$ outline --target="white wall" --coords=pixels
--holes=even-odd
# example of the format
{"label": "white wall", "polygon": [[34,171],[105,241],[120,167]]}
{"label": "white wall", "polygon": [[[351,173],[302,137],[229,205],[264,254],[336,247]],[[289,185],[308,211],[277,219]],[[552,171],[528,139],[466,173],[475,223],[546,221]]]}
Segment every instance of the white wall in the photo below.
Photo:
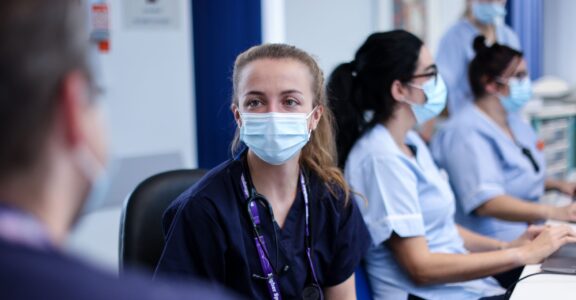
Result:
{"label": "white wall", "polygon": [[111,51],[100,56],[105,94],[102,100],[108,117],[110,145],[112,163],[117,162],[115,171],[110,178],[110,186],[105,198],[105,208],[83,215],[68,242],[68,249],[102,267],[115,270],[118,264],[118,238],[120,218],[120,204],[141,180],[155,173],[168,169],[197,166],[196,143],[196,130],[192,71],[193,67],[191,43],[191,18],[190,1],[182,0],[161,0],[176,3],[179,21],[177,28],[151,29],[130,29],[125,26],[124,4],[136,1],[146,2],[146,0],[109,0],[111,16]]}
{"label": "white wall", "polygon": [[576,1],[572,0],[556,0],[552,1],[544,1],[544,37],[543,54],[544,58],[543,75],[552,75],[557,76],[567,81],[572,85],[576,85],[576,61],[575,57],[576,51],[576,33],[574,30],[576,27],[576,18],[573,17],[576,10]]}
{"label": "white wall", "polygon": [[[385,31],[393,29],[393,0],[284,0],[285,17],[276,19],[284,22],[284,32],[278,35],[284,37],[284,41],[297,46],[317,56],[321,67],[328,76],[339,63],[352,60],[355,52],[366,38],[375,31]],[[426,28],[427,39],[426,42],[434,54],[441,37],[447,29],[463,15],[466,0],[426,0],[428,10]],[[273,13],[278,14],[278,0],[274,0],[275,4]],[[274,41],[278,41],[277,37]]]}
{"label": "white wall", "polygon": [[176,152],[180,154],[186,167],[197,166],[196,154],[194,110],[193,91],[190,10],[190,1],[180,0],[167,0],[176,2],[179,6],[179,26],[174,29],[127,29],[123,20],[125,4],[129,1],[138,1],[145,2],[145,0],[110,0],[111,22],[111,52],[102,56],[104,77],[107,84],[105,101],[109,116],[109,134],[113,155],[122,157],[150,155]]}
{"label": "white wall", "polygon": [[340,63],[352,60],[356,50],[368,35],[374,31],[375,17],[374,0],[285,0],[286,26],[286,42],[294,45],[316,56],[321,67],[327,76]]}
{"label": "white wall", "polygon": [[427,40],[426,42],[434,55],[437,53],[437,48],[440,41],[445,32],[459,19],[464,15],[466,0],[427,0],[428,10],[428,21]]}

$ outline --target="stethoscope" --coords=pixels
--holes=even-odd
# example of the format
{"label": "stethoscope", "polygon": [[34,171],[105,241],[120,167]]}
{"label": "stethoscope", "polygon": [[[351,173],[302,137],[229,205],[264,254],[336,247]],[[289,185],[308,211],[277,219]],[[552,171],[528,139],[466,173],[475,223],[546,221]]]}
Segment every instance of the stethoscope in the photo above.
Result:
{"label": "stethoscope", "polygon": [[[271,206],[265,197],[257,192],[252,183],[248,184],[246,177],[242,172],[241,179],[242,189],[246,200],[246,209],[250,219],[254,235],[255,245],[257,249],[264,276],[253,274],[254,278],[265,280],[267,283],[269,292],[272,299],[281,299],[278,281],[278,262],[279,250],[277,230],[277,225]],[[310,216],[309,193],[304,175],[301,171],[299,178],[305,204],[305,215],[306,221],[305,238],[306,254],[307,258],[314,282],[305,287],[302,294],[302,299],[324,299],[322,290],[318,282],[312,259],[312,237],[310,229]],[[265,207],[273,225],[275,250],[276,250],[275,264],[272,266],[270,258],[261,229],[260,215],[258,205]]]}

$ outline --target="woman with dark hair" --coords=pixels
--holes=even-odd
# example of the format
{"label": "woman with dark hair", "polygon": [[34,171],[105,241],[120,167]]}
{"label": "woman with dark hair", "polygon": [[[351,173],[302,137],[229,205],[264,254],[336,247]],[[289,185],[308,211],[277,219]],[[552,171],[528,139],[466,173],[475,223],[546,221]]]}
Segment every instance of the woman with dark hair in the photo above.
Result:
{"label": "woman with dark hair", "polygon": [[350,190],[341,171],[336,164],[336,150],[333,132],[333,120],[325,94],[323,74],[315,60],[307,53],[295,47],[283,44],[267,44],[250,48],[237,57],[233,73],[233,95],[231,109],[238,126],[233,151],[243,143],[243,149],[238,156],[225,162],[211,171],[198,183],[180,196],[176,203],[178,210],[167,234],[166,245],[157,269],[158,274],[174,274],[189,277],[197,276],[224,285],[251,299],[355,299],[354,271],[370,244],[370,237],[356,205],[351,199]]}
{"label": "woman with dark hair", "polygon": [[457,199],[457,221],[464,226],[479,233],[506,241],[510,241],[520,236],[529,224],[548,219],[568,221],[576,221],[576,204],[558,207],[537,203],[546,188],[559,190],[570,195],[574,195],[575,184],[562,181],[546,180],[544,155],[537,146],[538,140],[534,130],[522,120],[518,112],[531,97],[531,83],[522,53],[503,45],[497,44],[486,46],[484,37],[480,36],[473,41],[477,55],[470,64],[469,73],[470,86],[475,97],[474,104],[462,110],[461,114],[450,120],[434,139],[432,146],[434,156],[439,165],[447,171]]}
{"label": "woman with dark hair", "polygon": [[476,299],[501,295],[504,291],[491,276],[525,264],[538,262],[569,241],[576,242],[573,232],[567,226],[542,228],[533,227],[517,240],[507,243],[479,235],[456,225],[454,221],[454,198],[448,182],[441,175],[424,143],[412,129],[417,124],[423,123],[443,111],[446,99],[446,88],[428,50],[417,37],[404,30],[372,34],[357,52],[353,62],[340,65],[332,74],[328,85],[332,107],[336,112],[338,128],[338,144],[343,152],[341,162],[345,161],[345,175],[353,190],[365,196],[358,203],[374,244],[365,257],[367,273],[376,299],[406,299],[407,295],[428,299]]}

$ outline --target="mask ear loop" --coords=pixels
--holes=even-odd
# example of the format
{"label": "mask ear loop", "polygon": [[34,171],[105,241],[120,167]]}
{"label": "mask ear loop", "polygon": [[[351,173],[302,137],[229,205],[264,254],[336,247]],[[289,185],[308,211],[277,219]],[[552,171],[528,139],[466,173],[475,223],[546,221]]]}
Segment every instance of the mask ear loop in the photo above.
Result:
{"label": "mask ear loop", "polygon": [[[318,104],[317,106],[315,106],[311,112],[306,115],[306,120],[308,124],[308,119],[314,114],[316,110],[319,106]],[[308,139],[310,139],[312,133],[315,129],[310,128],[308,132]]]}

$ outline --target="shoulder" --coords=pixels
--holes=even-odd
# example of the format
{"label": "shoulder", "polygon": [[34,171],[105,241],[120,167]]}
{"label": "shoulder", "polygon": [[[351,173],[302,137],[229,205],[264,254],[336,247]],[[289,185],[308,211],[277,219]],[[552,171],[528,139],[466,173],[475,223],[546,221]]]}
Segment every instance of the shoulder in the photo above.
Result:
{"label": "shoulder", "polygon": [[165,233],[169,232],[176,221],[185,223],[190,221],[203,219],[213,223],[222,218],[219,217],[234,210],[240,191],[240,180],[242,169],[241,161],[237,160],[229,160],[214,168],[205,175],[194,185],[190,187],[174,200],[166,210],[163,215],[163,225]]}
{"label": "shoulder", "polygon": [[519,38],[517,34],[512,28],[505,24],[500,25],[500,27],[502,34],[503,41],[500,42],[512,48],[519,50],[521,50],[521,47]]}
{"label": "shoulder", "polygon": [[481,117],[477,111],[474,105],[469,105],[464,108],[457,114],[453,117],[451,117],[441,129],[440,131],[458,134],[464,134],[469,133],[472,131],[476,131],[482,128],[482,122]]}
{"label": "shoulder", "polygon": [[169,209],[172,209],[180,207],[187,207],[201,203],[204,201],[230,201],[236,198],[232,197],[236,192],[240,182],[242,168],[240,160],[229,160],[212,169],[195,184],[182,193],[171,205]]}
{"label": "shoulder", "polygon": [[376,125],[376,126],[366,131],[354,145],[349,155],[345,170],[349,167],[361,166],[367,160],[371,160],[375,158],[383,158],[395,156],[393,150],[396,146],[394,145],[386,128],[380,125]]}
{"label": "shoulder", "polygon": [[148,280],[138,275],[123,276],[121,280],[111,274],[94,268],[77,259],[58,252],[48,252],[0,242],[0,260],[2,267],[0,271],[0,282],[4,283],[1,294],[9,299],[90,299],[200,299],[204,296],[210,296],[209,292],[199,288],[197,296],[190,296],[188,289],[175,285],[168,286],[158,285],[151,286]]}
{"label": "shoulder", "polygon": [[[468,44],[470,44],[476,34],[475,35],[475,30],[468,21],[464,20],[465,19],[460,19],[446,31],[442,38],[443,43],[450,43],[450,46],[457,47],[464,47]],[[443,46],[448,46],[447,44]]]}
{"label": "shoulder", "polygon": [[352,199],[346,199],[344,190],[337,183],[328,183],[321,180],[317,175],[312,173],[309,176],[308,182],[310,195],[309,195],[311,203],[315,206],[318,213],[329,219],[340,219],[341,216],[346,215],[353,201]]}
{"label": "shoulder", "polygon": [[476,139],[485,137],[486,126],[482,126],[483,122],[485,122],[471,106],[468,106],[456,115],[448,120],[438,131],[433,138],[430,147],[435,160],[438,162],[441,153],[449,153],[449,151],[455,143],[465,143]]}

